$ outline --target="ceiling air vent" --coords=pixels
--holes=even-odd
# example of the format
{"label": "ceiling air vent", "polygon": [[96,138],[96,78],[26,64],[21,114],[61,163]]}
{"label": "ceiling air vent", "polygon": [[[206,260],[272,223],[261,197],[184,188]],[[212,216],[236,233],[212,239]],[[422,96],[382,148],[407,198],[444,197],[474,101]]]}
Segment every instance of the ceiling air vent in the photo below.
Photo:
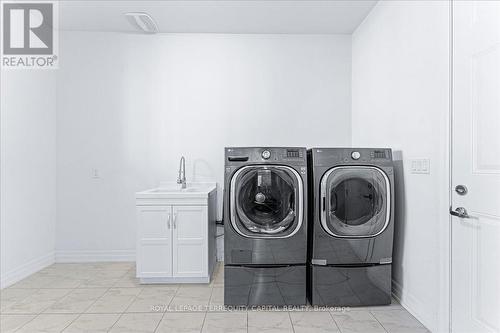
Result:
{"label": "ceiling air vent", "polygon": [[152,17],[149,14],[141,12],[129,12],[124,14],[128,21],[137,29],[145,33],[153,34],[159,32],[158,28]]}

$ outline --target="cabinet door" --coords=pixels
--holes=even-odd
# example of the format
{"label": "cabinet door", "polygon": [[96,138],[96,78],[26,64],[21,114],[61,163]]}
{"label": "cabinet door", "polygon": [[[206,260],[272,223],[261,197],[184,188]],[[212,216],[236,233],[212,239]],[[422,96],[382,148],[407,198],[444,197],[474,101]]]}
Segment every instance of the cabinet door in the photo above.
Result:
{"label": "cabinet door", "polygon": [[173,206],[173,277],[199,277],[208,275],[207,230],[208,225],[207,206]]}
{"label": "cabinet door", "polygon": [[170,206],[137,206],[138,220],[137,268],[137,277],[168,277],[172,276],[172,207]]}

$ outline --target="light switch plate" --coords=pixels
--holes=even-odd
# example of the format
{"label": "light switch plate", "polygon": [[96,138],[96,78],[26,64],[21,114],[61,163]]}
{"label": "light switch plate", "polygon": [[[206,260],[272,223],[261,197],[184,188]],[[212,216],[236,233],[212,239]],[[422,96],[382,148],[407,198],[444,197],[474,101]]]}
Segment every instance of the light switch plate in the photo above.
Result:
{"label": "light switch plate", "polygon": [[95,179],[99,179],[100,178],[100,174],[99,169],[95,168],[92,169],[91,178]]}
{"label": "light switch plate", "polygon": [[430,160],[428,159],[411,159],[410,162],[411,173],[414,174],[430,174]]}

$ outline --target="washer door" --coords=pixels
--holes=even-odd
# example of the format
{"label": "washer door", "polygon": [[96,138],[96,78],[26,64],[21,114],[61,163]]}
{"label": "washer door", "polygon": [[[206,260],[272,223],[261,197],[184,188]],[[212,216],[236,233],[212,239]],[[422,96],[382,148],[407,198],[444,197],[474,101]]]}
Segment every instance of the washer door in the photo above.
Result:
{"label": "washer door", "polygon": [[235,231],[244,237],[255,238],[288,238],[297,232],[302,224],[303,198],[303,187],[301,177],[294,169],[285,166],[263,165],[247,166],[240,169],[232,177],[230,189],[230,213],[231,223]]}
{"label": "washer door", "polygon": [[321,181],[321,223],[324,230],[332,236],[346,238],[358,238],[373,237],[383,232],[389,224],[391,207],[391,197],[389,180],[385,172],[376,167],[366,166],[343,166],[332,168],[326,172]]}

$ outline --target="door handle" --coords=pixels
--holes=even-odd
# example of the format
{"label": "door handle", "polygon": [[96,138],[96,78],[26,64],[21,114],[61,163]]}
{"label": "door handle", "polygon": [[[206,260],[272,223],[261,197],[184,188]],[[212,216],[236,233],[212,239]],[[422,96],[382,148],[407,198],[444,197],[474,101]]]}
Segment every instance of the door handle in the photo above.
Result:
{"label": "door handle", "polygon": [[470,218],[467,211],[464,207],[457,207],[454,211],[450,206],[450,211],[449,211],[451,215],[461,218]]}
{"label": "door handle", "polygon": [[175,229],[177,225],[176,224],[177,215],[175,212],[173,215],[173,228]]}
{"label": "door handle", "polygon": [[171,217],[169,212],[167,215],[167,226],[169,230],[171,227],[171,222],[170,224]]}

